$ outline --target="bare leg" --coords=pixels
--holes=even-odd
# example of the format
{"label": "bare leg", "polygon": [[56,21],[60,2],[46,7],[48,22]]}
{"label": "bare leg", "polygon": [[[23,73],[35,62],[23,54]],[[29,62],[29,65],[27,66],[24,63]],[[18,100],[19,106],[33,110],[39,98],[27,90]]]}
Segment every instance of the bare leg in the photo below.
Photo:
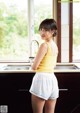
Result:
{"label": "bare leg", "polygon": [[45,100],[38,97],[34,95],[32,95],[32,105],[33,113],[43,113],[43,109],[45,102]]}
{"label": "bare leg", "polygon": [[53,100],[50,99],[46,101],[45,104],[45,113],[54,113],[55,110],[56,100],[57,99]]}

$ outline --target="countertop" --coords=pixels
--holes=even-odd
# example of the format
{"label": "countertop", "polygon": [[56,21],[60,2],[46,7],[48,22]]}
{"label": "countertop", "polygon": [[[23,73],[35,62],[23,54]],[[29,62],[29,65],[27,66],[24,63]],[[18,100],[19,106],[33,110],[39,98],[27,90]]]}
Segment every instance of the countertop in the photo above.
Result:
{"label": "countertop", "polygon": [[[11,69],[9,70],[9,69],[7,70],[4,68],[7,67],[8,65],[17,66],[18,65],[18,66],[31,66],[31,63],[0,63],[0,73],[35,73],[37,71],[31,70],[31,68],[28,69]],[[80,63],[57,63],[57,65],[59,68],[56,68],[54,69],[54,73],[59,73],[59,72],[63,72],[66,73],[66,72],[80,72]],[[70,69],[69,68],[66,68],[66,65],[67,67],[70,66]],[[76,68],[74,68],[74,65]],[[71,66],[73,66],[71,67]],[[73,68],[72,68],[73,67]]]}

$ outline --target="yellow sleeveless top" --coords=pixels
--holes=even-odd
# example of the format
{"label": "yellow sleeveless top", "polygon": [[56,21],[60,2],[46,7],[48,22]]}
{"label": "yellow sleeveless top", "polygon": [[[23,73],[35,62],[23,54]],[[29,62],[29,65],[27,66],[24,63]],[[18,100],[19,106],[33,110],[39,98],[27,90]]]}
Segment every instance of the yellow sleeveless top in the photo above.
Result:
{"label": "yellow sleeveless top", "polygon": [[56,64],[57,59],[57,55],[55,55],[53,56],[50,44],[48,43],[47,42],[48,48],[48,50],[46,54],[43,58],[41,62],[36,71],[39,72],[54,72],[54,68]]}

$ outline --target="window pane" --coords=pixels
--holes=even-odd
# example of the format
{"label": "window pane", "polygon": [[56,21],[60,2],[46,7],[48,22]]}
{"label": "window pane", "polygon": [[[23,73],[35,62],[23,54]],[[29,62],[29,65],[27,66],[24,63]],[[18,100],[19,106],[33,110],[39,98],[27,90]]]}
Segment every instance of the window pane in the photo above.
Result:
{"label": "window pane", "polygon": [[25,60],[27,59],[29,50],[28,45],[28,26],[27,22],[28,24],[27,13],[27,0],[0,0],[0,61],[18,61]]}
{"label": "window pane", "polygon": [[80,9],[80,2],[73,2],[73,61],[79,61],[80,63],[80,13],[79,15]]}
{"label": "window pane", "polygon": [[35,39],[39,40],[40,37],[39,36],[38,31],[39,25],[41,21],[47,18],[53,18],[52,13],[52,0],[34,0],[34,11],[35,9],[34,14],[35,18],[34,16],[34,21],[35,35]]}
{"label": "window pane", "polygon": [[[39,44],[40,46],[40,44],[42,41],[41,39],[38,31],[40,23],[41,23],[41,21],[47,18],[53,18],[52,13],[52,0],[34,0],[34,36],[32,40],[36,40],[39,42]],[[39,46],[37,45],[38,43],[36,43],[33,41],[34,43],[32,49],[33,47],[32,52],[32,56],[35,56],[37,52]]]}

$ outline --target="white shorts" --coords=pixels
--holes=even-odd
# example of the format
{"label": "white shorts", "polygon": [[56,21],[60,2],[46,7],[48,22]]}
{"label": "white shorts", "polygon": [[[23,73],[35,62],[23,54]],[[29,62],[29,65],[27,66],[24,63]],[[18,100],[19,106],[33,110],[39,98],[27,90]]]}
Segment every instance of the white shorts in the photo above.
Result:
{"label": "white shorts", "polygon": [[49,73],[37,72],[33,78],[31,87],[29,91],[30,91],[30,93],[41,98],[46,100],[51,99],[55,99],[59,97],[59,91],[57,79],[55,75],[53,74],[55,73]]}

